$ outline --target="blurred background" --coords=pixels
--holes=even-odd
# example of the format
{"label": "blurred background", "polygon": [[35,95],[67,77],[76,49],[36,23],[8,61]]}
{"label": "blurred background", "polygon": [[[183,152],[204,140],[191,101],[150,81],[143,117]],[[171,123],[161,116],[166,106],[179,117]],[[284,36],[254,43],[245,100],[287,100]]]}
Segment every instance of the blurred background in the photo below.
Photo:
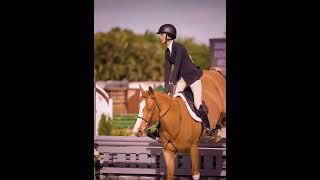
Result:
{"label": "blurred background", "polygon": [[94,0],[94,63],[96,107],[95,130],[96,135],[106,135],[127,136],[131,135],[138,111],[138,105],[140,101],[139,84],[144,88],[150,86],[159,91],[164,91],[164,52],[165,46],[160,43],[158,35],[155,34],[161,25],[168,23],[173,24],[177,29],[177,41],[185,46],[195,63],[203,69],[209,69],[212,67],[219,67],[225,75],[226,69],[226,0],[176,0],[172,1],[166,0]]}

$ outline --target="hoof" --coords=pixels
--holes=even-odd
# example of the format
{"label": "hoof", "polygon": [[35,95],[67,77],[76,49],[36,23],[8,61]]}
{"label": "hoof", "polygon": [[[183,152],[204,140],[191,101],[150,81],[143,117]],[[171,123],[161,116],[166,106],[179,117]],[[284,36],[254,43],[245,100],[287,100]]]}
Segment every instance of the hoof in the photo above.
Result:
{"label": "hoof", "polygon": [[219,136],[214,137],[212,141],[216,143],[219,143],[221,140],[222,139],[221,136],[217,135]]}

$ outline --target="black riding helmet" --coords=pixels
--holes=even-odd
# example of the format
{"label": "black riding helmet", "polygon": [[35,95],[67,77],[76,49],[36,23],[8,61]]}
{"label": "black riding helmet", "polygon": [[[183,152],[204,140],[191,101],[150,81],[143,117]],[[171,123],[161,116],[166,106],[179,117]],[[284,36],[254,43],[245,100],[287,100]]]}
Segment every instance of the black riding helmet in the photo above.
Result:
{"label": "black riding helmet", "polygon": [[165,24],[161,26],[156,34],[165,33],[167,33],[170,38],[175,39],[176,39],[176,28],[171,24]]}

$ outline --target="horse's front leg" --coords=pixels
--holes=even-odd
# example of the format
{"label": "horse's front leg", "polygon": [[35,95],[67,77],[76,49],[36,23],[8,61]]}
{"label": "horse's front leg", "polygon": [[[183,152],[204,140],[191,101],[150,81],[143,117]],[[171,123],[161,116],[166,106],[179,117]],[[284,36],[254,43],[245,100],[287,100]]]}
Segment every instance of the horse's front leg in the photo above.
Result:
{"label": "horse's front leg", "polygon": [[175,153],[169,150],[167,150],[163,149],[163,153],[167,168],[167,180],[173,180],[174,178],[175,162]]}
{"label": "horse's front leg", "polygon": [[194,180],[198,180],[200,179],[199,164],[199,154],[198,145],[192,145],[191,149],[191,153],[192,167],[192,177]]}

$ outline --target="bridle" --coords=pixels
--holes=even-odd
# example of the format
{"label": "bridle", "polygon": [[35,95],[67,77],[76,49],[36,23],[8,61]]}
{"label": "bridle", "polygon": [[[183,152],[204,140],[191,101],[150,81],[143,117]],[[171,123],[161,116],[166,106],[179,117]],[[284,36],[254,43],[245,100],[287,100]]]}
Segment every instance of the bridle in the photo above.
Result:
{"label": "bridle", "polygon": [[[158,107],[160,114],[160,108],[155,97],[150,98],[155,102],[152,108],[152,111],[150,117],[147,119],[144,118],[140,116],[136,117],[141,119],[147,123],[146,127],[144,131],[148,131],[147,130],[150,126],[153,116],[155,112],[155,108]],[[165,149],[170,142],[175,149],[177,153],[177,148],[175,147],[173,143],[177,137],[181,129],[182,124],[181,121],[181,114],[180,117],[180,127],[176,135],[174,136],[172,135],[168,132],[171,137],[175,137],[171,140],[166,140],[162,142],[157,140],[156,141],[160,143],[167,143]],[[172,95],[170,99],[170,104],[167,110],[161,115],[160,116],[159,120],[161,123],[161,121],[170,109],[172,101]],[[179,106],[178,106],[179,108],[181,107]],[[180,108],[179,111],[180,113]],[[144,99],[146,99],[145,97]]]}
{"label": "bridle", "polygon": [[[156,106],[159,110],[159,114],[160,112],[160,108],[158,103],[155,97],[150,98],[153,100],[154,100],[155,104],[154,102],[152,110],[150,117],[147,120],[144,118],[140,116],[136,117],[139,118],[146,122],[147,123],[147,127],[149,127],[151,123],[152,119],[156,109]],[[165,115],[166,115],[170,108],[171,106],[172,98],[171,96],[170,103],[170,104],[167,110],[161,115],[160,116],[159,121],[161,121]],[[145,97],[144,99],[146,99]]]}

